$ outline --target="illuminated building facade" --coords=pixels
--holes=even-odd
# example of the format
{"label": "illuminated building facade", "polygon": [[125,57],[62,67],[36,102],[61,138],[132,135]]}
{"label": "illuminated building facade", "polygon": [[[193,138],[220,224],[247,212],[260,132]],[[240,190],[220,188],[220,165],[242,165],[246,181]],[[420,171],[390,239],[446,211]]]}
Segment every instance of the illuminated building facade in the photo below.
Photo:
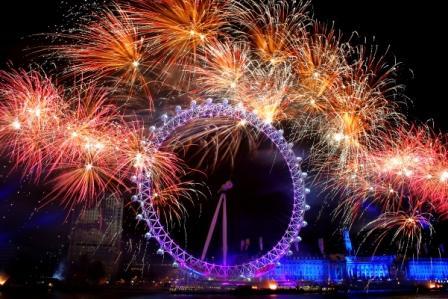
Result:
{"label": "illuminated building facade", "polygon": [[346,273],[347,278],[352,280],[356,280],[360,279],[362,280],[379,279],[379,280],[384,279],[391,278],[391,268],[393,268],[394,256],[375,256],[367,258],[362,258],[358,257],[348,256],[345,261]]}
{"label": "illuminated building facade", "polygon": [[318,282],[337,281],[343,280],[345,276],[345,268],[344,263],[331,261],[322,259],[316,259],[291,258],[287,259],[284,259],[272,272],[268,274],[269,277],[276,280],[301,280]]}
{"label": "illuminated building facade", "polygon": [[339,283],[343,281],[383,281],[390,280],[425,281],[441,281],[448,282],[448,259],[428,259],[410,260],[405,262],[399,261],[393,256],[354,257],[348,256],[342,261],[333,261],[325,259],[287,258],[283,260],[272,272],[267,275],[267,278],[279,281],[305,281],[317,283]]}
{"label": "illuminated building facade", "polygon": [[436,280],[443,281],[448,280],[448,259],[421,259],[417,260],[410,260],[408,263],[408,269],[407,274],[408,278],[417,281],[423,281]]}

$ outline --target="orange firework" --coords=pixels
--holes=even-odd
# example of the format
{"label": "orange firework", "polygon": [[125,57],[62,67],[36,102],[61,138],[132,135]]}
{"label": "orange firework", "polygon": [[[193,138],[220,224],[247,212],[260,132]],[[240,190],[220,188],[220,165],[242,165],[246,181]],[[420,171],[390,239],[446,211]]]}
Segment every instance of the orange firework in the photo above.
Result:
{"label": "orange firework", "polygon": [[177,130],[176,134],[168,139],[165,146],[169,152],[182,152],[184,156],[187,152],[191,158],[197,159],[197,168],[207,168],[213,171],[220,163],[228,163],[233,169],[236,155],[245,144],[250,152],[257,147],[261,140],[262,136],[253,128],[244,121],[237,121],[224,118],[216,118],[212,123],[207,119],[200,119],[192,122]]}
{"label": "orange firework", "polygon": [[334,111],[327,114],[327,126],[322,133],[326,143],[340,153],[340,162],[344,164],[344,162],[363,154],[368,150],[375,147],[383,141],[378,136],[388,128],[390,129],[401,121],[401,115],[395,113],[393,104],[382,96],[383,95],[370,87],[366,82],[354,81],[346,81],[343,88],[335,89],[331,95],[332,99]]}
{"label": "orange firework", "polygon": [[233,2],[230,9],[232,18],[237,24],[236,32],[245,38],[251,41],[254,50],[262,61],[273,66],[287,62],[292,55],[290,48],[292,43],[303,35],[306,27],[310,21],[307,10],[309,3],[300,1],[285,1],[249,1]]}
{"label": "orange firework", "polygon": [[[385,86],[391,86],[391,76],[395,67],[390,68],[383,72],[377,72],[377,67],[380,63],[375,64],[373,59],[369,64],[360,66],[361,62],[355,60],[356,64],[349,65],[342,63],[339,68],[331,67],[330,69],[338,70],[330,81],[325,79],[323,85],[309,85],[310,90],[317,86],[319,92],[313,94],[320,98],[319,102],[311,101],[307,110],[313,112],[298,118],[297,122],[302,134],[310,134],[315,135],[320,139],[315,156],[325,168],[335,169],[344,168],[347,164],[356,163],[357,158],[362,161],[367,153],[376,148],[385,141],[379,136],[388,131],[405,124],[403,115],[396,110],[398,104],[394,99],[392,94],[385,93]],[[359,54],[355,55],[341,50],[338,60],[350,60],[353,55],[357,58]],[[328,74],[328,71],[319,71],[318,75],[314,76],[317,81],[322,76],[320,73]],[[300,96],[295,98],[299,104],[303,102]],[[327,79],[327,74],[322,77]],[[321,86],[325,86],[322,92]],[[306,103],[298,106],[303,107]]]}
{"label": "orange firework", "polygon": [[76,206],[93,206],[104,193],[121,193],[120,188],[126,188],[126,186],[116,175],[113,165],[109,164],[110,160],[103,153],[95,152],[86,152],[77,159],[66,163],[62,162],[58,164],[55,169],[57,173],[54,178],[49,181],[52,186],[52,190],[47,197],[57,199],[58,201],[65,202],[66,206],[72,208]]}
{"label": "orange firework", "polygon": [[149,51],[159,58],[155,66],[161,71],[160,75],[166,77],[176,70],[184,71],[185,66],[190,66],[196,63],[198,52],[211,43],[216,41],[222,27],[225,23],[226,12],[223,8],[223,2],[219,0],[161,0],[157,1],[139,0],[134,0],[136,6],[129,8],[132,14],[133,20],[140,26],[142,31],[148,39]]}
{"label": "orange firework", "polygon": [[69,43],[59,46],[54,47],[62,57],[69,59],[70,65],[68,72],[75,75],[96,80],[111,80],[119,86],[128,86],[132,89],[134,87],[142,89],[151,100],[150,90],[145,75],[149,66],[149,52],[145,48],[145,40],[140,36],[136,27],[126,12],[117,5],[112,10],[106,9],[99,14],[91,21],[73,33],[67,34],[61,34],[60,37],[67,39]]}
{"label": "orange firework", "polygon": [[208,49],[201,65],[194,68],[196,74],[198,78],[197,82],[200,89],[213,95],[227,97],[230,102],[234,104],[240,105],[248,110],[253,112],[267,123],[276,122],[287,118],[286,110],[290,102],[289,92],[294,82],[289,67],[285,65],[282,68],[269,65],[264,65],[260,62],[250,57],[250,53],[244,45],[233,44],[233,45],[217,43]]}
{"label": "orange firework", "polygon": [[340,38],[333,29],[327,29],[316,22],[313,28],[313,31],[296,40],[291,49],[292,49],[294,58],[292,64],[299,81],[296,92],[296,105],[299,105],[299,109],[304,110],[312,115],[331,112],[333,103],[328,97],[328,92],[338,88],[337,84],[340,84],[343,77],[349,69],[346,59],[346,55],[345,44],[342,44]]}
{"label": "orange firework", "polygon": [[242,104],[248,110],[253,112],[264,121],[269,124],[290,118],[286,112],[291,100],[289,93],[291,87],[294,83],[294,79],[291,75],[289,68],[264,68],[254,65],[252,71],[245,77],[243,82],[238,87],[239,90],[236,98],[232,100]]}
{"label": "orange firework", "polygon": [[388,241],[396,246],[397,250],[406,256],[411,251],[415,253],[418,257],[422,244],[425,232],[430,238],[434,232],[434,229],[431,223],[432,214],[424,213],[419,212],[419,209],[411,208],[410,211],[385,212],[376,219],[367,224],[364,228],[365,233],[366,232],[363,243],[370,237],[375,237],[375,244],[374,253],[383,242]]}
{"label": "orange firework", "polygon": [[109,104],[110,93],[105,89],[92,84],[80,84],[65,95],[53,85],[50,79],[38,72],[13,71],[9,72],[1,71],[0,76],[1,93],[0,120],[0,139],[4,145],[2,149],[21,167],[26,175],[32,175],[37,181],[42,177],[49,178],[52,189],[47,198],[56,199],[69,207],[94,205],[106,193],[114,193],[118,195],[130,189],[127,183],[132,176],[150,175],[159,194],[158,201],[160,208],[165,205],[164,213],[180,217],[183,212],[181,202],[173,202],[177,199],[184,198],[192,200],[194,183],[180,181],[181,177],[186,174],[181,161],[175,154],[154,149],[151,142],[145,142],[144,131],[139,123],[134,121],[125,121],[115,105]]}
{"label": "orange firework", "polygon": [[206,48],[205,54],[201,56],[201,63],[194,67],[193,71],[197,77],[197,83],[201,93],[218,96],[232,97],[237,97],[240,86],[250,71],[250,66],[252,63],[248,47],[244,43],[238,44],[228,41],[224,43],[214,43],[210,46]]}

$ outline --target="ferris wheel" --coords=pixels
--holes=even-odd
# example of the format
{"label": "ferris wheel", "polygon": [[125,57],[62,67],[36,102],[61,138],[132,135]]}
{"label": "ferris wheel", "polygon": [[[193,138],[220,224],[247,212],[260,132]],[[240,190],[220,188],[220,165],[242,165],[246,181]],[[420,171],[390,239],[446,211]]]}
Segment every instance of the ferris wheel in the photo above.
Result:
{"label": "ferris wheel", "polygon": [[[304,214],[309,208],[304,198],[309,191],[305,186],[304,181],[306,173],[301,170],[301,158],[296,156],[293,151],[293,144],[287,142],[283,135],[283,130],[278,130],[271,124],[263,121],[253,113],[248,111],[241,107],[234,107],[228,104],[225,100],[221,103],[213,103],[211,99],[204,104],[192,103],[191,107],[185,110],[177,109],[175,117],[170,118],[166,117],[163,125],[155,130],[155,143],[158,148],[179,129],[193,121],[202,119],[219,118],[245,122],[270,140],[279,152],[288,168],[293,190],[292,210],[289,223],[281,238],[274,246],[261,256],[240,264],[231,265],[227,263],[227,223],[226,193],[233,187],[232,182],[228,181],[221,187],[219,200],[212,219],[201,256],[194,256],[175,242],[161,222],[157,210],[154,205],[152,199],[153,194],[150,176],[142,176],[137,179],[138,193],[133,200],[140,202],[141,212],[136,217],[147,224],[148,230],[146,237],[155,239],[160,244],[160,253],[167,253],[172,256],[176,264],[183,268],[208,278],[231,280],[251,279],[260,276],[273,269],[278,264],[279,260],[289,252],[291,244],[302,241],[299,234],[301,228],[308,224],[304,220]],[[205,260],[211,237],[214,232],[219,213],[222,208],[222,234],[223,246],[222,250],[223,258],[221,263],[212,263]]]}

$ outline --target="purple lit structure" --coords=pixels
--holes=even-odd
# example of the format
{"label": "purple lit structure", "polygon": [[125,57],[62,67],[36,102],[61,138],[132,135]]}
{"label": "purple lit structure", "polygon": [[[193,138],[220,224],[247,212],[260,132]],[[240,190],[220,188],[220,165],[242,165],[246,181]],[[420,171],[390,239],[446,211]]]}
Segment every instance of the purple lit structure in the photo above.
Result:
{"label": "purple lit structure", "polygon": [[221,103],[214,103],[209,98],[205,104],[197,104],[193,101],[189,109],[183,110],[177,106],[175,117],[170,118],[166,115],[162,116],[163,124],[160,128],[153,128],[155,135],[155,146],[160,147],[179,128],[194,120],[212,118],[228,118],[237,122],[244,121],[264,135],[273,143],[280,153],[288,167],[293,188],[293,202],[291,219],[280,241],[266,253],[260,257],[243,264],[231,265],[210,263],[191,255],[178,245],[170,236],[161,223],[158,215],[152,203],[151,181],[149,173],[144,177],[138,179],[139,194],[137,200],[141,202],[142,211],[138,218],[147,223],[148,229],[147,237],[156,239],[160,245],[159,253],[168,253],[174,258],[176,265],[208,278],[227,280],[249,280],[262,275],[275,268],[280,259],[289,252],[291,243],[300,241],[299,230],[308,224],[304,221],[304,211],[310,208],[305,202],[305,194],[310,191],[304,187],[304,180],[306,173],[302,172],[300,166],[301,158],[296,156],[293,151],[293,144],[287,142],[283,136],[283,131],[275,128],[269,123],[263,121],[255,114],[240,107],[233,107],[225,100]]}

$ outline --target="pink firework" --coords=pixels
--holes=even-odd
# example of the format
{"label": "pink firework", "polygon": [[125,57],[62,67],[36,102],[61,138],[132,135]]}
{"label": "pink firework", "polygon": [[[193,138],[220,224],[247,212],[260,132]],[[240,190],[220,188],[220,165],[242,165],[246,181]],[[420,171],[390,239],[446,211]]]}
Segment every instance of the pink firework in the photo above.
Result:
{"label": "pink firework", "polygon": [[62,125],[64,113],[67,107],[62,99],[62,90],[56,87],[49,78],[37,71],[14,70],[9,72],[0,71],[0,140],[2,144],[2,149],[6,155],[12,158],[16,165],[22,169],[24,174],[33,176],[37,181],[41,175],[44,167],[53,161],[51,141],[54,137],[55,130]]}

